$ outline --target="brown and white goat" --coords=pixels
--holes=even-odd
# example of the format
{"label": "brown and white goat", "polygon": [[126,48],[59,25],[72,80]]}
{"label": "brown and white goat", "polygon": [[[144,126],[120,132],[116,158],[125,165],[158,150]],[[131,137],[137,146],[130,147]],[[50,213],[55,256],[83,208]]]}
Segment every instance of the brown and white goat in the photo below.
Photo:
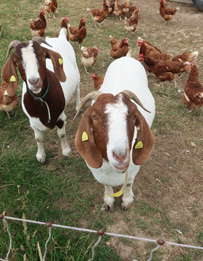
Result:
{"label": "brown and white goat", "polygon": [[153,148],[154,142],[154,138],[150,127],[152,124],[155,114],[155,104],[154,99],[148,87],[148,83],[146,73],[144,68],[140,62],[131,57],[123,57],[112,62],[108,68],[102,84],[100,90],[89,94],[82,100],[80,108],[89,100],[94,100],[93,105],[86,110],[82,118],[76,134],[75,142],[77,150],[85,160],[87,165],[98,182],[105,186],[104,202],[106,209],[113,209],[114,200],[112,187],[122,185],[122,190],[123,194],[122,201],[122,209],[128,209],[133,201],[134,197],[132,190],[134,179],[140,168],[140,166],[146,162]]}
{"label": "brown and white goat", "polygon": [[57,126],[57,132],[61,142],[63,156],[67,157],[71,150],[66,140],[65,123],[66,116],[64,111],[73,94],[76,93],[76,108],[80,105],[79,88],[80,76],[76,62],[74,50],[71,45],[66,39],[66,29],[62,28],[58,38],[49,38],[45,40],[50,44],[48,45],[40,44],[34,40],[27,43],[22,43],[18,41],[13,41],[8,48],[8,54],[11,48],[15,48],[15,52],[10,57],[5,64],[2,70],[2,78],[7,82],[12,81],[13,86],[17,86],[17,66],[23,80],[22,101],[22,107],[24,112],[29,118],[31,128],[34,130],[35,137],[38,147],[36,157],[39,162],[44,163],[46,159],[43,142],[43,132],[48,129],[51,129]]}

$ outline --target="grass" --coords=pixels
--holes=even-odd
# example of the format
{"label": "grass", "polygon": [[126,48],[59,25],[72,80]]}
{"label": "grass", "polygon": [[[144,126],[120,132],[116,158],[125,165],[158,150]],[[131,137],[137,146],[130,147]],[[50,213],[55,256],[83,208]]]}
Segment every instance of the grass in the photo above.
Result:
{"label": "grass", "polygon": [[[5,112],[0,112],[0,213],[5,212],[7,216],[22,218],[24,216],[28,219],[99,230],[103,229],[110,232],[133,235],[148,238],[162,238],[166,240],[195,245],[202,245],[203,241],[202,230],[202,204],[201,199],[202,166],[203,124],[202,109],[191,112],[185,107],[182,101],[182,95],[184,84],[189,74],[185,74],[178,82],[178,89],[173,87],[173,83],[165,83],[161,85],[153,76],[149,75],[149,85],[156,101],[156,116],[153,125],[153,131],[155,138],[155,148],[148,162],[141,169],[136,178],[133,190],[135,195],[135,200],[131,209],[125,212],[120,209],[120,199],[116,200],[115,213],[101,212],[103,201],[103,187],[94,180],[84,161],[75,150],[74,138],[80,120],[80,116],[72,120],[75,113],[75,103],[73,99],[67,108],[67,139],[73,151],[67,161],[61,155],[60,143],[55,129],[45,134],[45,147],[47,155],[47,161],[45,165],[40,165],[36,160],[36,143],[27,118],[24,114],[20,105],[22,82],[20,75],[18,86],[17,95],[19,102],[18,110],[10,114],[10,121]],[[86,11],[87,7],[101,8],[101,2],[88,0],[82,2],[61,0],[59,4],[57,18],[47,18],[47,26],[46,35],[53,36],[58,32],[62,18],[68,16],[71,24],[77,25],[81,17],[86,16],[87,36],[84,42],[84,46],[91,46],[96,45],[99,49],[98,60],[93,68],[89,69],[90,75],[85,74],[80,61],[80,51],[77,43],[73,43],[81,76],[81,98],[93,89],[91,74],[95,73],[104,77],[108,65],[114,60],[109,56],[110,49],[109,34],[119,39],[127,37],[134,57],[138,57],[138,49],[136,45],[137,37],[140,36],[157,45],[160,49],[177,54],[190,48],[197,49],[200,53],[197,61],[198,67],[202,66],[201,37],[195,23],[196,13],[195,8],[182,7],[185,13],[193,14],[194,27],[190,20],[186,21],[187,28],[184,27],[183,17],[179,16],[179,32],[176,32],[177,22],[173,21],[164,28],[156,9],[157,1],[149,0],[152,11],[148,13],[147,3],[140,1],[140,17],[138,33],[134,34],[127,33],[121,25],[123,22],[112,16],[103,22],[101,27],[95,26],[90,16]],[[9,43],[13,40],[25,41],[32,38],[29,31],[29,19],[38,17],[39,13],[44,7],[44,0],[27,1],[1,0],[0,21],[2,29],[2,35],[0,39],[0,69],[6,61],[6,53]],[[48,245],[47,260],[71,260],[78,261],[91,259],[91,248],[97,240],[97,235],[53,228],[52,237]],[[33,224],[29,224],[13,221],[9,221],[13,242],[10,256],[19,260],[26,254],[27,260],[39,260],[39,254],[37,248],[38,242],[43,254],[45,243],[48,237],[48,228]],[[155,244],[138,242],[104,236],[102,242],[96,247],[95,260],[131,260],[135,258],[141,260],[147,259]],[[203,258],[203,251],[175,248],[165,246],[153,255],[153,260],[198,261]],[[0,221],[0,258],[5,258],[9,244],[9,239],[4,224]],[[203,83],[203,73],[200,69],[200,78]],[[176,230],[181,230],[183,234],[178,234]],[[195,44],[191,43],[191,39],[195,39]],[[185,38],[182,32],[190,37]]]}

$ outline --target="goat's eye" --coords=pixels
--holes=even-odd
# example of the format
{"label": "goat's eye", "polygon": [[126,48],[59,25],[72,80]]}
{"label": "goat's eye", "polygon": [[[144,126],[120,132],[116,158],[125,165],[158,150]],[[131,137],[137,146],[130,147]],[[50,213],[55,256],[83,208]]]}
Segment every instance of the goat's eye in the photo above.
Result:
{"label": "goat's eye", "polygon": [[91,117],[95,120],[98,120],[100,118],[95,114]]}

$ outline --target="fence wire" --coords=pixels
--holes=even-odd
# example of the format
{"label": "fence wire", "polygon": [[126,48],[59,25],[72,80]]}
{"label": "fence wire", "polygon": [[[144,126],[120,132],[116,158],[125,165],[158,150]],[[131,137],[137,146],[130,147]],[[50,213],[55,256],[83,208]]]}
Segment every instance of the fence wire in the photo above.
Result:
{"label": "fence wire", "polygon": [[9,245],[8,251],[6,257],[6,259],[1,259],[0,257],[0,261],[8,261],[8,258],[10,254],[12,247],[12,238],[7,220],[21,221],[22,222],[31,223],[41,225],[45,225],[49,230],[49,236],[45,244],[45,249],[43,257],[43,261],[45,261],[47,253],[48,245],[49,242],[51,238],[51,231],[53,227],[58,228],[74,230],[82,232],[85,232],[98,234],[98,239],[97,241],[92,248],[92,258],[88,261],[93,261],[95,256],[95,249],[97,245],[101,242],[102,238],[102,236],[106,235],[116,237],[131,239],[138,240],[138,241],[151,242],[157,244],[157,246],[153,249],[152,250],[150,254],[150,258],[146,261],[151,261],[153,256],[153,253],[160,248],[160,246],[166,244],[174,246],[203,250],[203,247],[185,244],[181,244],[173,242],[165,241],[162,239],[158,239],[158,240],[146,238],[138,237],[130,235],[126,235],[107,232],[106,232],[102,230],[95,230],[75,227],[56,224],[53,224],[49,222],[43,222],[31,220],[12,217],[6,216],[0,214],[0,218],[4,223],[7,229],[7,234],[8,232],[10,242]]}

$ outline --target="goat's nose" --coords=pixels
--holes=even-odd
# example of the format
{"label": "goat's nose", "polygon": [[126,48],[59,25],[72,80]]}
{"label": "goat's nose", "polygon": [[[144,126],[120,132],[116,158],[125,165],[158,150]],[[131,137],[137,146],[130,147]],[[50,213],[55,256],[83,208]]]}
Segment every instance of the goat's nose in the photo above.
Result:
{"label": "goat's nose", "polygon": [[124,152],[120,153],[122,152],[117,153],[113,152],[113,156],[119,163],[123,163],[124,161],[127,157],[127,151],[126,151],[123,153]]}
{"label": "goat's nose", "polygon": [[36,86],[39,84],[39,78],[37,77],[33,77],[28,80],[31,85]]}

